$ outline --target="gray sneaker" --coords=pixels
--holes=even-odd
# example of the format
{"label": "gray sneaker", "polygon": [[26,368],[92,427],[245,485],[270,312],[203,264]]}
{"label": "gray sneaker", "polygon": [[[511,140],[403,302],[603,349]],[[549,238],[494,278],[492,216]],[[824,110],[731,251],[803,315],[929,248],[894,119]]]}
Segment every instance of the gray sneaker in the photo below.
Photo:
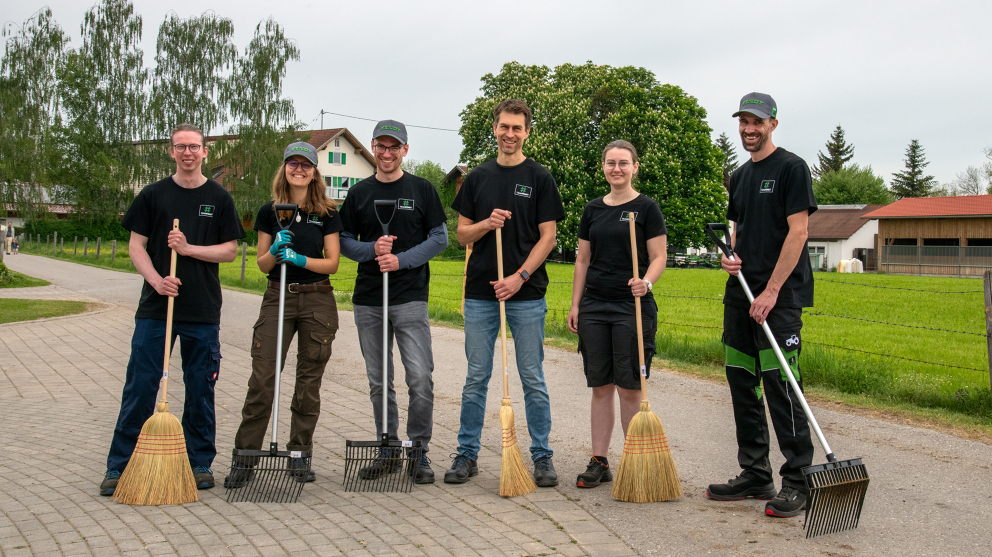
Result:
{"label": "gray sneaker", "polygon": [[535,484],[539,487],[555,487],[558,483],[558,477],[552,462],[552,457],[546,456],[534,461],[534,478]]}
{"label": "gray sneaker", "polygon": [[110,470],[108,469],[105,474],[105,478],[100,485],[100,496],[112,496],[116,489],[121,475],[121,472],[117,470]]}
{"label": "gray sneaker", "polygon": [[212,471],[209,467],[203,466],[198,466],[193,468],[194,479],[198,490],[214,488],[214,479]]}

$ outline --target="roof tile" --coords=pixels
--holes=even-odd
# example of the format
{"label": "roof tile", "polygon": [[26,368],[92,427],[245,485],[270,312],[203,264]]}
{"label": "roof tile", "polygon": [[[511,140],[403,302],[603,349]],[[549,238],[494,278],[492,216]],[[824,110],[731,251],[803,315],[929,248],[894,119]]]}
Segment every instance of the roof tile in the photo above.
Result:
{"label": "roof tile", "polygon": [[961,216],[965,217],[984,216],[992,216],[992,195],[976,195],[972,196],[957,196],[922,198],[904,198],[863,216],[869,219],[892,218],[930,217],[948,217]]}

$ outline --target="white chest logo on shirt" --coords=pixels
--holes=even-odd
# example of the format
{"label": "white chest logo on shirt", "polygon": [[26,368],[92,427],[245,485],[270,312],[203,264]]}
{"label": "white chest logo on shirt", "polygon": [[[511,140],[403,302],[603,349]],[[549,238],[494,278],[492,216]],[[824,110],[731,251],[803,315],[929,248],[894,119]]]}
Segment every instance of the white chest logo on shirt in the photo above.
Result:
{"label": "white chest logo on shirt", "polygon": [[199,205],[199,216],[213,217],[215,210],[215,205]]}
{"label": "white chest logo on shirt", "polygon": [[636,222],[638,212],[628,211],[621,211],[620,221],[630,221],[632,220]]}
{"label": "white chest logo on shirt", "polygon": [[759,193],[772,193],[774,190],[775,180],[763,180],[760,185],[759,189]]}
{"label": "white chest logo on shirt", "polygon": [[516,184],[514,191],[515,195],[530,198],[532,191],[533,187]]}
{"label": "white chest logo on shirt", "polygon": [[414,210],[415,206],[414,200],[410,199],[397,199],[397,208],[401,210]]}

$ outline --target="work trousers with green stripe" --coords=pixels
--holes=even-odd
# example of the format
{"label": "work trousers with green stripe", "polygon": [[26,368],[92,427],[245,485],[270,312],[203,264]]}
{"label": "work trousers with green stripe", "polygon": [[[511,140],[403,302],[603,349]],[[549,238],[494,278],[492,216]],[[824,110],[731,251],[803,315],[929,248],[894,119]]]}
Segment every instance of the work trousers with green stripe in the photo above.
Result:
{"label": "work trousers with green stripe", "polygon": [[[797,394],[789,383],[762,328],[749,314],[749,308],[725,305],[723,340],[726,358],[726,371],[732,397],[738,445],[738,461],[747,476],[771,482],[773,474],[769,460],[770,437],[765,412],[766,399],[780,449],[786,460],[780,470],[783,484],[806,492],[801,469],[811,464],[814,451],[809,426]],[[797,359],[801,351],[801,308],[776,308],[768,314],[767,322],[798,383],[803,388]]]}

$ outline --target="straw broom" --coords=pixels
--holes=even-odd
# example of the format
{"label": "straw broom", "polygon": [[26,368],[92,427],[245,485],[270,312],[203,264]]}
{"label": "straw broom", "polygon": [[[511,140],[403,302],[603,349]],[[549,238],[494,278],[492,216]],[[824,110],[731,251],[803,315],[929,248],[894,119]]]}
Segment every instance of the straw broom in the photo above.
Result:
{"label": "straw broom", "polygon": [[[524,463],[521,451],[518,444],[514,422],[514,415],[509,394],[507,364],[505,302],[500,300],[500,333],[501,339],[504,395],[500,412],[503,445],[499,496],[504,497],[514,497],[532,492],[537,488]],[[498,280],[502,281],[504,277],[502,247],[501,228],[496,228],[496,234],[498,261]]]}
{"label": "straw broom", "polygon": [[[631,420],[628,427],[621,462],[616,475],[612,496],[617,500],[636,503],[666,501],[679,498],[683,493],[661,420],[650,409],[647,395],[640,297],[635,297],[635,313],[642,398],[640,410]],[[634,279],[639,278],[635,225],[635,219],[629,217]]]}
{"label": "straw broom", "polygon": [[[130,505],[173,505],[198,501],[198,494],[192,470],[188,459],[182,425],[180,421],[168,411],[167,392],[174,299],[170,296],[167,303],[163,373],[161,384],[161,398],[155,414],[147,420],[143,426],[132,456],[121,477],[113,497],[118,502]],[[177,254],[174,248],[171,255],[170,277],[175,278]],[[174,219],[173,230],[178,230],[178,219]]]}

